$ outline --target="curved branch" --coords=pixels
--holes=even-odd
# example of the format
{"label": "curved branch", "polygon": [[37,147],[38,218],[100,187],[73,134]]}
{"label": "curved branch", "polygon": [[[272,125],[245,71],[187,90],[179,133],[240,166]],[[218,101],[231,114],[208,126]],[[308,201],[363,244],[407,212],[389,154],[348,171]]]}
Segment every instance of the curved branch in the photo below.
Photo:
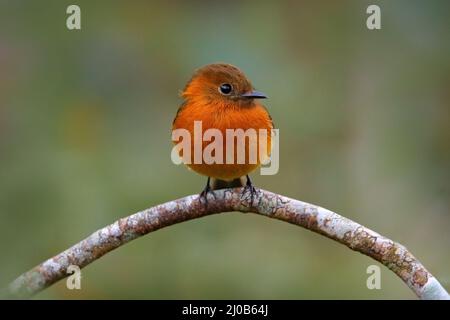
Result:
{"label": "curved branch", "polygon": [[405,247],[359,224],[326,209],[307,203],[289,198],[263,190],[259,190],[252,207],[250,204],[250,197],[242,194],[242,188],[215,190],[215,199],[209,194],[207,206],[199,200],[198,195],[189,196],[150,208],[119,220],[114,223],[95,232],[85,239],[63,252],[53,257],[20,276],[9,285],[8,293],[15,297],[28,297],[42,290],[68,275],[67,268],[71,265],[77,265],[81,269],[110,251],[121,246],[130,241],[148,233],[173,224],[213,214],[233,211],[250,212],[292,223],[328,237],[345,245],[351,249],[364,254],[382,263],[398,275],[420,299],[450,299],[449,295],[443,287]]}

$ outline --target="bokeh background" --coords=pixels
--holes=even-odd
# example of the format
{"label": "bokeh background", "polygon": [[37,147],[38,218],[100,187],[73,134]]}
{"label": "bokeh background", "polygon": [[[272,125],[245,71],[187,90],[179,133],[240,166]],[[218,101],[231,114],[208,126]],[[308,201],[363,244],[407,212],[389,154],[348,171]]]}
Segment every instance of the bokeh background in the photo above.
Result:
{"label": "bokeh background", "polygon": [[[170,162],[172,120],[181,101],[178,94],[196,67],[219,61],[235,64],[245,71],[257,88],[271,96],[266,104],[280,132],[280,172],[274,176],[253,175],[257,186],[334,210],[407,246],[449,290],[450,286],[450,58],[450,1],[444,1],[196,1],[0,1],[0,288],[23,272],[119,218],[159,203],[201,191],[206,179]],[[350,299],[415,298],[408,287],[382,265],[381,291],[366,289],[366,268],[376,262],[337,243],[295,226],[250,214],[232,213],[212,216],[166,228],[125,245],[82,270],[82,290],[67,290],[64,280],[35,297],[43,299],[114,298],[272,299],[337,298]],[[82,8],[82,31],[69,31],[66,27],[66,7],[74,2]],[[370,3],[381,6],[382,30],[370,31],[366,28],[366,8]]]}

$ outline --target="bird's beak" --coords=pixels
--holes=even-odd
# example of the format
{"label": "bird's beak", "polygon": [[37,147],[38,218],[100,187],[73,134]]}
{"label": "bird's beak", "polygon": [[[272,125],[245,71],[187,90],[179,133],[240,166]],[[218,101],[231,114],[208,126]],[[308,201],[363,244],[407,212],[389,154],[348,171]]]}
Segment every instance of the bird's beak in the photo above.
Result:
{"label": "bird's beak", "polygon": [[241,97],[245,98],[256,99],[264,99],[268,97],[264,94],[264,93],[256,91],[251,91],[243,94],[241,94]]}

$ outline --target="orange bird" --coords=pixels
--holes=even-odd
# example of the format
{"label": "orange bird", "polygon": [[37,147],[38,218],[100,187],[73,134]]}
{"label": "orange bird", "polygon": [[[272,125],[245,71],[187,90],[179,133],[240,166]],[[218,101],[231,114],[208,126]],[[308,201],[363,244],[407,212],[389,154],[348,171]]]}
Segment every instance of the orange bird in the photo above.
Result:
{"label": "orange bird", "polygon": [[[204,66],[197,70],[185,87],[181,94],[183,101],[174,119],[172,129],[185,129],[194,137],[194,122],[201,121],[202,137],[207,129],[218,129],[225,138],[227,129],[254,129],[258,138],[262,129],[267,131],[267,140],[266,153],[258,154],[255,161],[250,161],[249,152],[248,136],[243,140],[235,139],[234,150],[227,150],[224,137],[222,153],[223,161],[219,163],[194,163],[194,143],[191,143],[191,158],[187,166],[198,173],[208,177],[206,186],[200,195],[207,201],[207,194],[213,190],[228,187],[242,186],[241,177],[246,176],[246,184],[243,192],[250,191],[253,203],[253,196],[256,191],[248,175],[252,171],[259,167],[263,159],[270,156],[272,120],[265,107],[260,103],[260,99],[267,98],[265,94],[255,91],[251,83],[240,69],[230,64],[217,63]],[[244,143],[245,161],[237,162],[237,151],[240,143]],[[203,152],[210,142],[201,137],[194,138],[203,140],[200,143]],[[227,152],[233,152],[234,160],[230,163],[226,161]],[[210,182],[210,178],[214,178],[212,188]],[[183,157],[182,151],[178,154]]]}

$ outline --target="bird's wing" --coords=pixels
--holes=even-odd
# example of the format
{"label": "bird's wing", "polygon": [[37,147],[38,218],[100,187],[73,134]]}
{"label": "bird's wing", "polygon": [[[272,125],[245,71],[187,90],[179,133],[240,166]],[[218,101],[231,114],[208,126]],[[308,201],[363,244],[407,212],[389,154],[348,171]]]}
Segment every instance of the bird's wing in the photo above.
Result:
{"label": "bird's wing", "polygon": [[172,123],[173,126],[175,122],[181,111],[185,108],[186,104],[185,100],[179,107],[176,114],[174,119]]}

